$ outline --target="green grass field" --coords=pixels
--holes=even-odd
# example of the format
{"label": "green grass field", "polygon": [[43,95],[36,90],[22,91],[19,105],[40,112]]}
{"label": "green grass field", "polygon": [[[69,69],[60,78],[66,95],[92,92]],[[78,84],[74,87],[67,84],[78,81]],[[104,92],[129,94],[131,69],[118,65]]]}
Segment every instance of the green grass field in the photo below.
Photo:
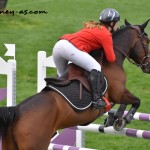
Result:
{"label": "green grass field", "polygon": [[[7,60],[11,57],[4,57],[6,50],[4,43],[16,43],[17,76],[17,103],[30,96],[36,93],[37,89],[37,52],[44,49],[47,53],[47,55],[51,55],[52,49],[55,43],[60,36],[66,33],[71,33],[76,31],[82,28],[82,23],[91,20],[97,21],[100,13],[104,8],[108,7],[112,7],[118,10],[121,14],[121,18],[120,25],[124,25],[124,20],[126,17],[130,23],[137,24],[141,24],[150,18],[150,0],[142,0],[144,1],[136,0],[129,1],[121,0],[72,0],[39,0],[33,1],[27,0],[21,1],[17,0],[8,1],[7,9],[13,11],[42,11],[49,12],[46,14],[27,14],[29,15],[19,14],[15,13],[14,15],[10,14],[4,15],[0,15],[0,56]],[[126,137],[122,136],[117,136],[107,135],[95,133],[86,133],[86,147],[95,148],[95,149],[104,150],[108,149],[111,150],[146,150],[150,149],[150,141],[141,139],[131,138]],[[137,96],[141,99],[141,106],[138,111],[141,112],[150,113],[150,75],[141,73],[143,72],[140,69],[126,61],[124,65],[127,75],[128,80],[127,83],[127,87]],[[150,130],[150,124],[147,122],[134,121],[126,127],[130,127],[141,129]],[[6,85],[5,76],[0,76],[0,87],[5,87]],[[104,116],[96,121],[96,123],[103,123]],[[146,30],[150,38],[150,23]],[[50,69],[47,74],[48,76],[56,74],[54,70],[50,75]]]}

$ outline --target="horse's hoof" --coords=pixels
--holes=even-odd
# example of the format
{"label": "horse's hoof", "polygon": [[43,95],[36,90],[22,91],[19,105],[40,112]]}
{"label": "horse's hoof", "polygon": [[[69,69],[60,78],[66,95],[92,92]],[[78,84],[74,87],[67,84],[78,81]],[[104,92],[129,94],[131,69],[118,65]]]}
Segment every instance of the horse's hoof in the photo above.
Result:
{"label": "horse's hoof", "polygon": [[133,115],[131,114],[124,117],[124,119],[125,119],[127,124],[129,124],[133,119]]}
{"label": "horse's hoof", "polygon": [[104,124],[105,127],[113,126],[115,120],[113,116],[109,116],[105,119]]}
{"label": "horse's hoof", "polygon": [[126,125],[126,120],[122,118],[119,118],[115,120],[113,124],[114,129],[117,131],[119,131],[123,129]]}

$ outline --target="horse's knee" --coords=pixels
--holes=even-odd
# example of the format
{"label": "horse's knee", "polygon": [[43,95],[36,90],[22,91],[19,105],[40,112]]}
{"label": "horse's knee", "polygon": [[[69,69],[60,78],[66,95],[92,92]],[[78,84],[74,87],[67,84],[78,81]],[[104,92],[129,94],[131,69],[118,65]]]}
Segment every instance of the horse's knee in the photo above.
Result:
{"label": "horse's knee", "polygon": [[136,108],[137,109],[140,107],[141,101],[138,97],[133,105],[132,103],[132,107]]}
{"label": "horse's knee", "polygon": [[139,98],[137,98],[135,103],[133,103],[131,108],[128,112],[125,117],[124,117],[127,123],[130,123],[133,118],[134,115],[139,107],[141,103],[141,102]]}

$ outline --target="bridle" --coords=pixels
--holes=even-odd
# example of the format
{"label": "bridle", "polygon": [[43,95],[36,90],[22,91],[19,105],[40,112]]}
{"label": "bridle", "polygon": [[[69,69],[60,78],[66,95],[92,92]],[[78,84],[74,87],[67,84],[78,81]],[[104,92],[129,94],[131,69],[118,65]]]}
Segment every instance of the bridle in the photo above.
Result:
{"label": "bridle", "polygon": [[129,51],[131,52],[127,54],[123,51],[115,48],[115,50],[119,51],[120,52],[127,58],[129,62],[137,66],[138,67],[142,68],[146,66],[150,63],[150,59],[149,60],[145,62],[146,59],[149,58],[150,58],[150,56],[148,53],[149,52],[145,49],[147,48],[142,41],[142,37],[146,34],[143,32],[142,34],[140,27],[138,26],[131,25],[130,27],[134,29],[138,32],[139,36],[138,34],[138,38],[137,42],[139,39],[140,38],[143,48],[145,52],[145,56],[142,58],[141,63],[137,63],[129,57],[133,51],[134,50]]}

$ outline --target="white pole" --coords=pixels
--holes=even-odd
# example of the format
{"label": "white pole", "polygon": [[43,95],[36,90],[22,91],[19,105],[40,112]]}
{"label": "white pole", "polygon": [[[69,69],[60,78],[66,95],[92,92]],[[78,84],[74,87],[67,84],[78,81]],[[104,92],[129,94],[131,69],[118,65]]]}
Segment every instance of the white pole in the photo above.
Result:
{"label": "white pole", "polygon": [[85,131],[81,130],[78,130],[77,128],[76,133],[76,147],[85,147]]}
{"label": "white pole", "polygon": [[16,104],[16,60],[8,60],[8,65],[7,80],[7,106],[15,106]]}
{"label": "white pole", "polygon": [[46,76],[46,66],[44,66],[44,62],[46,58],[46,52],[44,51],[39,51],[38,54],[38,59],[37,57],[38,61],[37,64],[38,62],[37,71],[37,92],[39,92],[45,87],[46,83],[44,80],[44,79]]}
{"label": "white pole", "polygon": [[53,60],[53,56],[46,57],[46,52],[44,51],[39,51],[38,54],[38,60],[37,64],[38,62],[37,71],[37,92],[39,92],[45,87],[46,83],[44,79],[46,76],[46,69],[47,67],[56,68],[56,67]]}

